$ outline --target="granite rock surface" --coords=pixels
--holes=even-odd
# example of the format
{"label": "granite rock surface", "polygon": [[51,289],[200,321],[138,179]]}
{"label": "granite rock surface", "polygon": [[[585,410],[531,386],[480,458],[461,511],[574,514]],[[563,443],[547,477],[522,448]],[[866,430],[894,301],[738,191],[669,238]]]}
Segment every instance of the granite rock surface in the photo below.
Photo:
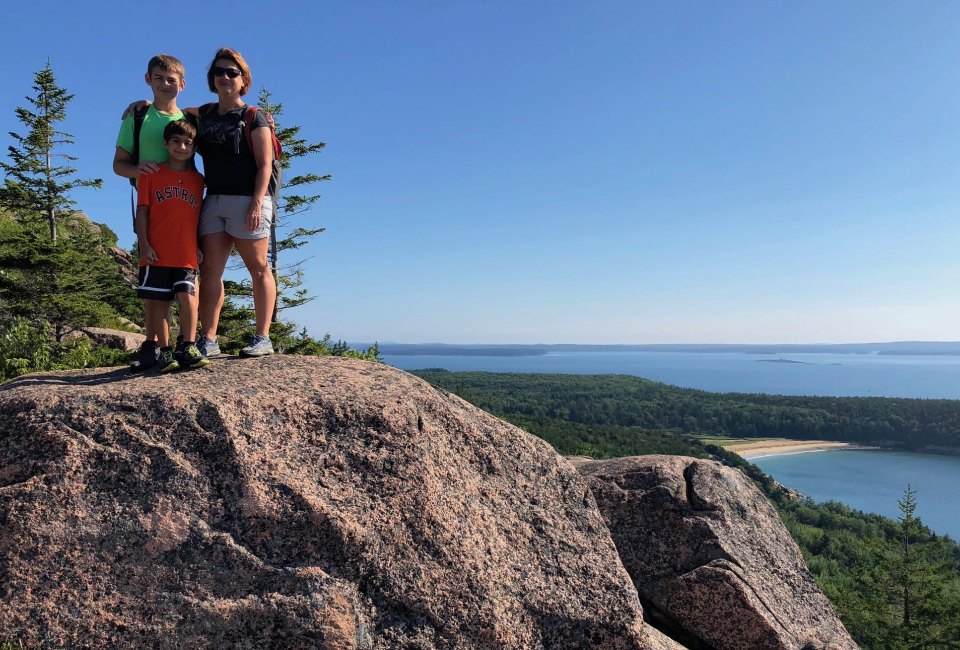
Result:
{"label": "granite rock surface", "polygon": [[[277,356],[254,360],[222,359],[201,370],[163,375],[132,375],[122,368],[28,375],[0,386],[0,631],[30,647],[272,648],[681,648],[644,622],[637,594],[584,478],[545,443],[408,374],[380,365],[348,359]],[[659,587],[673,600],[692,600],[699,596]]]}
{"label": "granite rock surface", "polygon": [[797,546],[770,503],[748,478],[738,471],[715,462],[675,456],[644,456],[601,461],[571,459],[588,481],[617,546],[622,561],[634,580],[647,614],[657,626],[690,648],[793,650],[844,650],[857,648],[837,616],[832,605],[816,585]]}
{"label": "granite rock surface", "polygon": [[121,350],[134,351],[138,349],[145,340],[145,335],[141,333],[113,329],[90,327],[86,327],[72,333],[70,336],[86,336],[96,343],[108,347]]}

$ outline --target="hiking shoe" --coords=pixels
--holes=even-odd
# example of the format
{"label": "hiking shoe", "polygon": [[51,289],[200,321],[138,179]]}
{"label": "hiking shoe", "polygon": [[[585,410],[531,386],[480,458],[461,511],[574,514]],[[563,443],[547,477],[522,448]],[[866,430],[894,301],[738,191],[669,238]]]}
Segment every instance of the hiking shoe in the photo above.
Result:
{"label": "hiking shoe", "polygon": [[208,359],[201,353],[197,346],[191,342],[185,345],[174,354],[177,359],[180,367],[193,369],[202,367],[210,363]]}
{"label": "hiking shoe", "polygon": [[218,342],[205,336],[201,336],[196,343],[196,346],[202,356],[208,358],[221,355],[221,351]]}
{"label": "hiking shoe", "polygon": [[154,341],[144,341],[141,345],[137,353],[137,357],[130,365],[131,372],[145,372],[156,366],[158,354],[158,350]]}
{"label": "hiking shoe", "polygon": [[160,349],[160,356],[157,364],[162,374],[180,369],[180,365],[175,357],[172,347],[166,347]]}
{"label": "hiking shoe", "polygon": [[269,355],[273,353],[273,348],[271,340],[268,336],[254,335],[251,345],[245,347],[240,350],[240,356],[245,357],[257,357]]}

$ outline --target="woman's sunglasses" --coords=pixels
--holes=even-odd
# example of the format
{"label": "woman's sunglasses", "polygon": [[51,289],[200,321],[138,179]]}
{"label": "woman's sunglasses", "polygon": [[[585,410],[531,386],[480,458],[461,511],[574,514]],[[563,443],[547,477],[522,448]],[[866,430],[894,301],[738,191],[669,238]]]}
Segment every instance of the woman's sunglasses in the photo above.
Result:
{"label": "woman's sunglasses", "polygon": [[225,68],[217,66],[213,68],[213,75],[216,77],[226,76],[231,79],[234,79],[238,77],[242,74],[241,71],[233,68]]}

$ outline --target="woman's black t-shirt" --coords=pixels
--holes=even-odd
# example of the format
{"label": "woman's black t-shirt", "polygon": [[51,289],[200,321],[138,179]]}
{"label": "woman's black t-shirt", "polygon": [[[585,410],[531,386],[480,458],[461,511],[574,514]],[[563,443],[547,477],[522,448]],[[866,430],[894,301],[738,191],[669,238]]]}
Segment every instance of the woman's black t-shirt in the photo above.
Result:
{"label": "woman's black t-shirt", "polygon": [[[257,169],[256,161],[243,133],[243,113],[246,107],[235,109],[221,115],[214,106],[200,117],[200,128],[197,136],[198,150],[203,159],[204,175],[208,194],[252,196],[255,184]],[[257,110],[251,126],[251,133],[258,128],[270,126],[262,112]]]}

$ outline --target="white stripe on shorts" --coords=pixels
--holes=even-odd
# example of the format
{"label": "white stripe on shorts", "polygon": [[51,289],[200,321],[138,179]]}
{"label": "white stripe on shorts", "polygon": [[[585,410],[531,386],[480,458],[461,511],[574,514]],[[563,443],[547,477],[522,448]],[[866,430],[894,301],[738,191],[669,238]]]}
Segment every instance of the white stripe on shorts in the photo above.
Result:
{"label": "white stripe on shorts", "polygon": [[148,281],[151,267],[148,265],[144,267],[144,275],[143,280],[141,285],[137,287],[138,290],[161,291],[161,289],[157,289],[146,286]]}

